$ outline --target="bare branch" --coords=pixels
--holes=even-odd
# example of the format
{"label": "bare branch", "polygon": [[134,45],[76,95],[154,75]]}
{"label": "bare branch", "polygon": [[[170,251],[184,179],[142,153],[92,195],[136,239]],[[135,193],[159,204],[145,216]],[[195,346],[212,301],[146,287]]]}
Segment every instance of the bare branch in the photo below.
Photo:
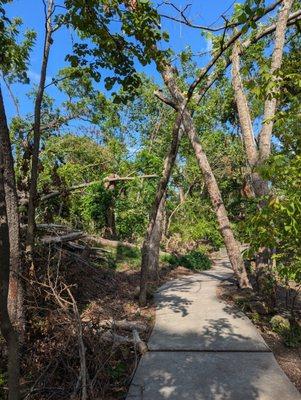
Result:
{"label": "bare branch", "polygon": [[[200,74],[190,86],[187,93],[187,97],[189,100],[192,96],[194,91],[215,64],[227,49],[231,47],[238,38],[242,35],[244,31],[242,26],[242,28],[232,35],[222,48],[216,53],[212,59],[202,70]],[[275,9],[280,2],[281,4],[281,0],[277,0],[277,1],[273,3],[268,7],[265,10],[264,15],[265,15]],[[252,21],[257,22],[261,17],[262,19],[262,15],[260,16],[254,16],[252,20]]]}
{"label": "bare branch", "polygon": [[174,101],[173,101],[165,96],[164,95],[161,90],[156,90],[154,93],[155,96],[159,99],[166,104],[170,106],[176,110],[178,109],[177,106]]}

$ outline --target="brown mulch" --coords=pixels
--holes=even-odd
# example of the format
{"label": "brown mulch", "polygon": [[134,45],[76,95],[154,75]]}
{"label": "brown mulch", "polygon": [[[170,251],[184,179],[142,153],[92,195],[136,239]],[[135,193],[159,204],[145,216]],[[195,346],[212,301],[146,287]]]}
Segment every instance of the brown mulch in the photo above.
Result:
{"label": "brown mulch", "polygon": [[[285,345],[282,337],[271,330],[268,321],[271,316],[262,316],[260,320],[252,318],[252,313],[242,308],[242,311],[249,317],[260,332],[260,333],[272,351],[278,363],[290,380],[301,393],[301,345],[293,348]],[[240,308],[242,307],[239,302],[235,301],[235,296],[244,297],[243,292],[238,289],[236,285],[230,285],[226,282],[223,282],[218,289],[218,296],[225,301]]]}

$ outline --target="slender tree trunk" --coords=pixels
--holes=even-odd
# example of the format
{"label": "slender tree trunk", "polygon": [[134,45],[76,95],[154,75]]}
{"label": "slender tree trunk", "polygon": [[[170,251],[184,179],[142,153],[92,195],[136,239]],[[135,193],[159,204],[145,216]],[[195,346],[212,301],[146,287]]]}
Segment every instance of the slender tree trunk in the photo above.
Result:
{"label": "slender tree trunk", "polygon": [[195,153],[196,158],[204,179],[218,222],[220,231],[223,238],[232,267],[241,288],[251,288],[242,257],[239,246],[235,239],[230,223],[217,182],[211,168],[206,155],[203,150],[199,140],[197,134],[192,118],[188,110],[185,110],[183,114],[183,122],[185,129],[185,131],[189,138]]}
{"label": "slender tree trunk", "polygon": [[[285,39],[286,28],[291,7],[293,3],[293,0],[283,0],[283,5],[279,13],[276,25],[274,50],[273,50],[270,73],[271,75],[271,80],[275,82],[278,79],[275,75],[281,66],[282,62]],[[259,137],[259,160],[261,164],[268,158],[271,152],[271,139],[277,103],[276,97],[278,90],[268,94],[264,107],[264,119],[262,128]]]}
{"label": "slender tree trunk", "polygon": [[166,194],[162,198],[159,207],[156,220],[154,226],[150,240],[149,247],[149,267],[150,271],[154,271],[157,272],[159,268],[160,243],[162,238],[163,228],[163,224],[165,208],[165,204]]}
{"label": "slender tree trunk", "polygon": [[8,350],[8,387],[9,391],[8,398],[10,400],[19,400],[19,347],[17,330],[15,331],[10,319],[8,311],[8,293],[10,269],[10,252],[9,233],[7,215],[5,198],[3,166],[3,160],[0,154],[0,234],[0,326],[1,332],[7,344]]}
{"label": "slender tree trunk", "polygon": [[50,49],[52,42],[52,30],[51,19],[54,5],[52,0],[48,0],[48,7],[45,26],[46,28],[41,72],[39,85],[35,102],[34,112],[34,116],[33,137],[34,135],[33,145],[31,167],[28,208],[28,222],[26,242],[26,251],[28,262],[32,264],[33,251],[35,234],[35,212],[37,196],[38,169],[39,159],[41,128],[41,109],[45,86],[48,61]]}
{"label": "slender tree trunk", "polygon": [[162,177],[158,185],[155,199],[151,210],[148,227],[142,248],[142,257],[140,279],[140,288],[139,301],[142,306],[146,304],[147,290],[147,282],[150,265],[150,243],[154,228],[156,224],[161,202],[166,193],[167,187],[174,164],[177,156],[178,148],[183,132],[181,126],[182,117],[180,111],[177,115],[174,126],[171,145],[168,154],[165,159]]}
{"label": "slender tree trunk", "polygon": [[5,110],[1,88],[0,86],[0,150],[3,156],[5,197],[9,230],[10,248],[10,273],[8,303],[8,308],[11,321],[21,334],[24,333],[25,326],[23,304],[23,288],[20,275],[21,275],[21,262],[20,231],[20,227],[18,207],[18,197],[17,193],[13,158],[11,144]]}
{"label": "slender tree trunk", "polygon": [[252,169],[256,164],[258,159],[258,153],[253,131],[251,116],[246,96],[244,92],[240,71],[239,42],[238,44],[238,40],[233,46],[232,57],[232,81],[238,113],[242,135],[248,162]]}
{"label": "slender tree trunk", "polygon": [[250,110],[248,104],[247,98],[244,91],[243,84],[240,72],[240,45],[238,41],[233,45],[232,58],[232,84],[234,92],[242,135],[248,166],[247,180],[250,181],[253,190],[252,197],[265,195],[267,192],[268,186],[266,181],[254,170],[258,162],[259,155],[257,146],[255,140]]}
{"label": "slender tree trunk", "polygon": [[[112,180],[108,180],[104,182],[104,188],[110,192],[112,194],[110,199],[110,203],[109,203],[105,212],[105,224],[106,224],[104,233],[104,237],[108,239],[116,240],[117,238],[116,222],[115,213],[115,197],[114,193],[116,186],[116,181]],[[107,178],[116,179],[117,175],[113,174]]]}
{"label": "slender tree trunk", "polygon": [[[240,73],[240,52],[239,43],[237,42],[233,45],[232,58],[232,81],[242,134],[248,163],[251,169],[250,174],[252,184],[255,196],[259,197],[269,194],[268,182],[261,178],[258,172],[254,171],[255,167],[263,163],[269,156],[271,152],[271,139],[277,102],[276,97],[277,90],[273,92],[274,96],[267,96],[264,107],[263,125],[259,137],[259,150],[257,147],[254,136],[250,111],[248,106],[248,102],[244,92],[243,85]],[[276,25],[274,50],[272,55],[272,59],[270,72],[272,80],[276,80],[275,74],[282,64],[283,51],[285,39],[286,26],[293,0],[284,0],[283,5],[278,15],[278,19]]]}
{"label": "slender tree trunk", "polygon": [[179,113],[180,119],[178,127],[183,124],[185,131],[189,138],[195,153],[197,161],[205,182],[218,222],[220,231],[224,240],[228,255],[234,272],[241,288],[251,288],[251,287],[240,251],[239,246],[235,239],[225,207],[223,202],[219,188],[206,155],[199,141],[192,116],[187,107],[187,102],[177,85],[173,75],[172,70],[169,65],[160,65],[160,69],[162,74],[163,79],[175,103],[180,111]]}

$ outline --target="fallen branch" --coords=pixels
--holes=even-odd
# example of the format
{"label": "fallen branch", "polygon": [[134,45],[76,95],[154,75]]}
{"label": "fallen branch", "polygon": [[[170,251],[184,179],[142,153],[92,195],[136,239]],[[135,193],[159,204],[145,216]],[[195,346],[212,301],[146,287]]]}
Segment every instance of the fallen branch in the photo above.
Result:
{"label": "fallen branch", "polygon": [[132,330],[133,338],[126,336],[119,335],[110,331],[107,331],[102,334],[101,337],[102,340],[110,342],[113,342],[113,346],[125,344],[133,344],[140,354],[145,354],[148,350],[148,348],[145,342],[141,340],[141,339],[137,330],[134,329]]}
{"label": "fallen branch", "polygon": [[145,354],[148,350],[148,348],[145,342],[141,340],[141,339],[137,330],[133,329],[132,334],[133,334],[133,338],[136,349],[138,350],[141,355]]}
{"label": "fallen branch", "polygon": [[140,249],[136,245],[128,242],[124,242],[111,240],[100,237],[94,236],[85,235],[85,238],[101,245],[102,246],[108,246],[113,248],[117,248],[121,246],[133,249]]}
{"label": "fallen branch", "polygon": [[[67,243],[69,247],[75,250],[80,250],[82,251],[87,250],[95,253],[107,253],[111,254],[111,251],[109,250],[98,247],[93,247],[81,245],[74,242],[69,242]],[[101,254],[102,257],[103,254]]]}
{"label": "fallen branch", "polygon": [[113,346],[116,345],[126,344],[133,343],[133,339],[129,338],[128,336],[124,336],[116,334],[110,331],[106,331],[101,335],[101,339],[105,341],[112,342],[113,342]]}
{"label": "fallen branch", "polygon": [[79,231],[81,232],[73,232],[65,235],[59,236],[46,236],[42,238],[41,237],[41,242],[45,244],[58,243],[66,242],[74,240],[80,238],[84,235],[83,232]]}
{"label": "fallen branch", "polygon": [[140,332],[144,332],[147,330],[147,326],[139,322],[134,321],[130,321],[124,320],[116,321],[112,319],[108,319],[110,320],[105,320],[101,321],[98,325],[103,328],[115,328],[123,330],[131,331],[136,330]]}
{"label": "fallen branch", "polygon": [[[84,183],[69,187],[58,190],[53,191],[47,194],[43,195],[40,196],[40,202],[43,202],[52,198],[55,197],[75,191],[81,189],[83,189],[97,183],[102,183],[101,179],[96,181],[86,182]],[[116,176],[112,177],[108,176],[103,179],[103,182],[109,182],[128,181],[138,179],[146,179],[155,178],[159,176],[155,174],[150,174],[148,175],[140,175],[134,177],[130,176],[126,177],[120,177]]]}
{"label": "fallen branch", "polygon": [[44,230],[61,230],[68,231],[72,230],[71,228],[65,225],[56,224],[52,223],[54,224],[49,223],[51,224],[36,224],[37,229]]}

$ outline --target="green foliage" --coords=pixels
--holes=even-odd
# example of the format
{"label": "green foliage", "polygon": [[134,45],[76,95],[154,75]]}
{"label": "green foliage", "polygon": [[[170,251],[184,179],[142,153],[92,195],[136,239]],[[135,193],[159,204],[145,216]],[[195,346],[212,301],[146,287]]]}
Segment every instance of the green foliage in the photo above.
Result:
{"label": "green foliage", "polygon": [[[3,1],[0,4],[0,46],[1,50],[0,63],[0,69],[2,72],[3,76],[7,78],[9,82],[18,81],[28,83],[29,81],[27,74],[27,69],[29,61],[29,54],[35,42],[36,34],[34,31],[30,30],[25,31],[24,38],[22,42],[19,41],[20,29],[23,21],[19,18],[14,18],[13,20],[9,20],[6,16],[5,10],[1,5]],[[9,2],[5,1],[4,4]]]}
{"label": "green foliage", "polygon": [[84,196],[83,196],[81,205],[82,209],[82,215],[87,224],[93,222],[95,231],[99,231],[106,226],[106,210],[113,205],[112,204],[114,198],[114,194],[112,191],[105,189],[102,182],[100,183],[96,183],[92,185],[87,188]]}
{"label": "green foliage", "polygon": [[299,325],[294,321],[291,322],[286,318],[280,315],[276,315],[271,318],[270,323],[272,330],[284,338],[284,342],[288,347],[298,347],[301,343],[301,329]]}
{"label": "green foliage", "polygon": [[211,265],[211,263],[208,257],[202,253],[198,251],[192,251],[187,254],[181,257],[179,261],[179,264],[189,269],[197,271],[205,270],[210,269]]}
{"label": "green foliage", "polygon": [[124,374],[126,370],[126,365],[122,362],[118,362],[114,367],[110,367],[109,371],[108,371],[110,376],[113,380],[117,380],[121,378]]}
{"label": "green foliage", "polygon": [[175,255],[166,255],[162,256],[161,260],[167,262],[172,265],[175,266],[182,266],[189,269],[196,271],[198,271],[207,270],[211,268],[211,262],[207,256],[203,253],[199,251],[191,251],[186,254],[179,257]]}
{"label": "green foliage", "polygon": [[298,155],[291,159],[284,155],[279,154],[272,157],[267,165],[262,171],[263,176],[271,181],[275,189],[272,197],[268,199],[265,206],[248,220],[246,224],[247,230],[246,240],[251,243],[250,253],[256,253],[260,247],[266,246],[271,249],[277,249],[274,258],[277,263],[277,272],[285,281],[290,280],[301,283],[301,173],[301,157]]}
{"label": "green foliage", "polygon": [[130,268],[133,269],[139,269],[141,264],[141,251],[139,247],[135,248],[130,248],[125,246],[119,245],[116,250],[115,262],[117,267],[117,268],[121,268],[125,266]]}
{"label": "green foliage", "polygon": [[[119,93],[114,93],[115,101],[118,103],[133,97],[141,83],[141,78],[136,72],[135,63],[136,59],[143,65],[149,64],[154,58],[162,59],[164,52],[156,50],[156,43],[160,40],[168,40],[168,35],[159,29],[160,21],[159,14],[149,1],[138,1],[134,10],[123,1],[117,0],[109,2],[105,0],[99,1],[94,0],[82,1],[68,0],[64,3],[68,11],[64,18],[66,24],[73,27],[78,31],[81,41],[74,44],[73,54],[66,56],[72,67],[84,66],[89,68],[90,74],[96,81],[101,80],[102,69],[107,69],[114,74],[105,78],[106,89],[110,91],[116,83],[121,85],[124,91]],[[121,23],[120,29],[111,29],[111,24],[118,19]],[[85,43],[88,38],[92,46]]]}

